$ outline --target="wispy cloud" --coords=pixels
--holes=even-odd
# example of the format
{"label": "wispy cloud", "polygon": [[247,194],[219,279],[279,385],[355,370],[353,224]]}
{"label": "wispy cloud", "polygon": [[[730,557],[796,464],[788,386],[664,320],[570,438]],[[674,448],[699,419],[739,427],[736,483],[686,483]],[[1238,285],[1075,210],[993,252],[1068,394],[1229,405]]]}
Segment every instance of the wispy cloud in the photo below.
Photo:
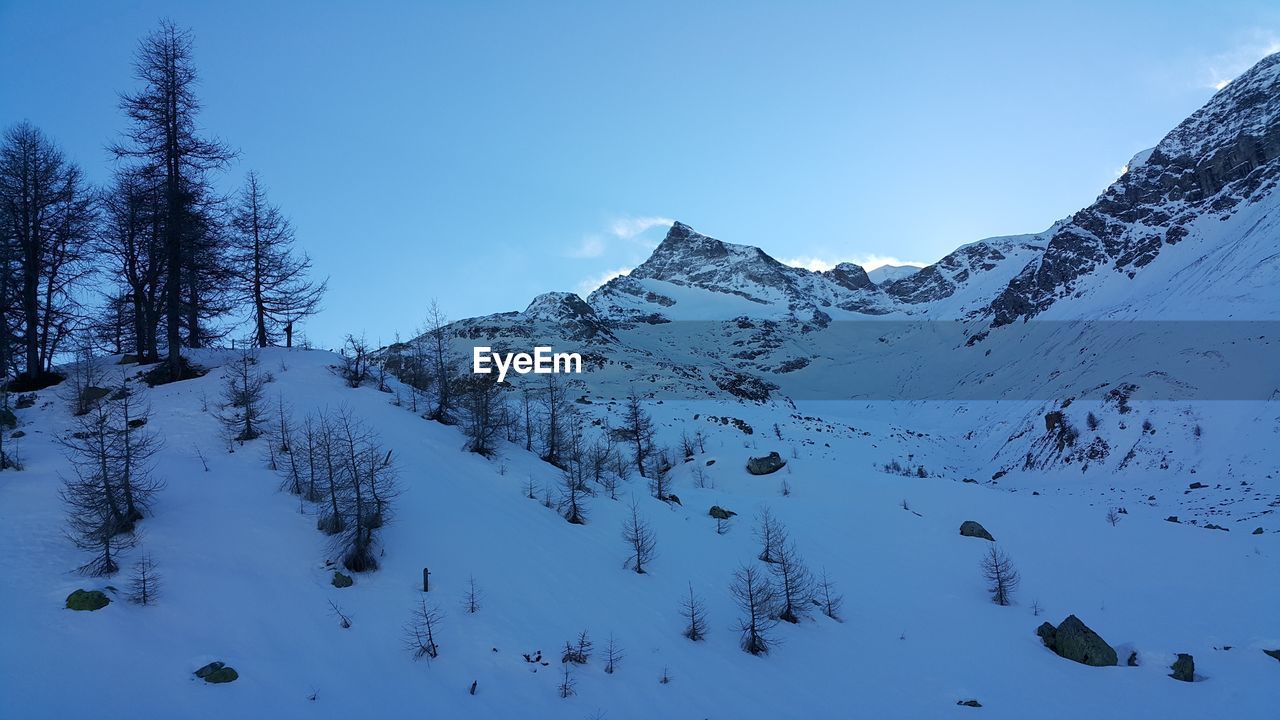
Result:
{"label": "wispy cloud", "polygon": [[631,271],[632,267],[621,267],[614,269],[605,271],[587,278],[580,282],[576,289],[578,294],[584,297],[593,291],[614,278],[627,274]]}
{"label": "wispy cloud", "polygon": [[584,236],[565,250],[563,254],[567,257],[579,259],[601,258],[612,249],[613,244],[619,241],[631,245],[638,245],[649,250],[657,246],[659,240],[645,235],[650,229],[672,225],[674,221],[668,218],[657,216],[622,216],[610,220],[604,229]]}
{"label": "wispy cloud", "polygon": [[674,223],[673,219],[657,216],[648,216],[646,217],[626,217],[615,219],[610,226],[610,232],[616,238],[624,240],[631,240],[655,227],[666,227]]}
{"label": "wispy cloud", "polygon": [[885,265],[923,267],[929,264],[920,261],[904,260],[895,257],[875,254],[867,254],[844,259],[830,259],[811,256],[803,256],[780,259],[780,262],[790,266],[799,267],[813,271],[823,271],[832,269],[841,262],[851,262],[860,266],[869,271]]}
{"label": "wispy cloud", "polygon": [[1203,74],[1205,85],[1219,91],[1227,86],[1231,81],[1263,58],[1280,51],[1280,38],[1272,31],[1259,29],[1255,29],[1246,35],[1245,39],[1237,47],[1209,58],[1205,63]]}

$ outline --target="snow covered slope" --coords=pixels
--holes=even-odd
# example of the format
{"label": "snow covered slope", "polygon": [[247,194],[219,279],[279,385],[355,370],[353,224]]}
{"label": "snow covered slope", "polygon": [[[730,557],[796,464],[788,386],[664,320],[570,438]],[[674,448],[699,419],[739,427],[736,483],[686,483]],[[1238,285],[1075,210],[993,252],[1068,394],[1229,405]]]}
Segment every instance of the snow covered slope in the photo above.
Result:
{"label": "snow covered slope", "polygon": [[867,272],[869,278],[878,285],[882,285],[897,280],[907,277],[920,270],[919,267],[911,265],[883,265]]}
{"label": "snow covered slope", "polygon": [[[123,602],[120,578],[90,579],[71,572],[81,559],[62,536],[58,476],[69,471],[53,440],[71,427],[67,405],[52,388],[18,414],[25,471],[0,473],[0,616],[7,619],[0,649],[0,717],[327,717],[572,718],[958,717],[976,712],[990,718],[1171,717],[1271,718],[1280,699],[1280,664],[1261,651],[1280,647],[1274,609],[1280,601],[1280,535],[1213,532],[1163,521],[1169,508],[1132,505],[1118,526],[1107,525],[1100,499],[1005,491],[937,478],[955,452],[948,440],[900,424],[914,416],[905,405],[817,404],[824,415],[718,402],[652,405],[664,445],[683,431],[704,433],[704,450],[674,471],[680,506],[655,500],[639,478],[623,486],[616,501],[602,494],[588,500],[588,524],[574,526],[524,493],[554,483],[558,472],[517,446],[505,445],[493,461],[463,451],[459,431],[422,419],[371,386],[348,389],[330,368],[338,359],[326,352],[264,351],[259,366],[274,373],[268,396],[284,398],[298,417],[314,410],[343,408],[366,422],[395,454],[402,487],[393,522],[384,529],[380,570],[356,575],[352,588],[333,588],[329,552],[312,516],[266,467],[264,439],[227,451],[205,401],[218,395],[223,370],[145,393],[166,444],[158,463],[167,486],[139,530],[145,550],[159,563],[165,583],[157,605],[142,607]],[[799,625],[776,628],[777,646],[764,658],[741,652],[728,587],[734,569],[758,554],[751,515],[767,506],[786,525],[805,559],[846,594],[842,623],[812,611]],[[1138,667],[1095,668],[1069,662],[1042,648],[1034,629],[1076,613]],[[989,543],[957,534],[962,520],[980,520],[1017,563],[1023,580],[1012,607],[991,604],[977,566]],[[401,644],[402,627],[419,598],[422,566],[431,567],[430,601],[443,612],[437,659],[414,661]],[[631,497],[657,533],[658,555],[645,576],[625,569],[621,526]],[[572,668],[577,694],[559,698],[559,647],[586,629],[597,647],[589,663]],[[681,637],[680,601],[691,585],[708,607],[710,637],[698,644]],[[76,588],[103,589],[114,602],[95,613],[62,609],[63,597]],[[241,678],[228,685],[206,685],[190,673],[213,658],[233,664]],[[746,458],[771,450],[789,461],[779,474],[755,478],[744,470]],[[1166,676],[1175,652],[1193,653],[1202,682],[1181,684]],[[924,478],[882,472],[881,465],[912,458],[929,466]],[[601,655],[610,635],[625,652],[616,672],[605,674]],[[479,613],[467,614],[460,601],[471,576],[483,591]],[[738,512],[723,535],[706,512],[713,503]],[[330,614],[330,600],[352,618],[347,630]],[[229,358],[207,351],[196,359],[211,367]],[[549,665],[525,662],[540,649]],[[981,711],[956,705],[978,699]]]}

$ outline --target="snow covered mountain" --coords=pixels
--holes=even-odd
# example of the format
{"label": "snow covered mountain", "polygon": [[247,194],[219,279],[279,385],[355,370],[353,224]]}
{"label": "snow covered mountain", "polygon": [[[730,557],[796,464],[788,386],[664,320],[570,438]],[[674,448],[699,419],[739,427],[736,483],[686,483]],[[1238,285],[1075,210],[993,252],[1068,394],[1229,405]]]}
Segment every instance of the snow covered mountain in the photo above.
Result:
{"label": "snow covered mountain", "polygon": [[875,284],[880,285],[907,277],[917,272],[920,268],[913,265],[883,265],[867,272],[868,276]]}
{"label": "snow covered mountain", "polygon": [[[1256,402],[1280,392],[1278,340],[1280,313],[1280,196],[1274,192],[1280,168],[1280,54],[1241,75],[1152,149],[1139,154],[1094,204],[1036,234],[985,239],[961,247],[932,265],[879,284],[853,263],[818,272],[787,266],[758,248],[727,243],[676,222],[648,261],[582,299],[563,292],[540,297],[524,312],[458,322],[460,336],[513,347],[532,338],[560,347],[583,349],[592,360],[588,374],[574,383],[583,397],[609,400],[637,388],[657,398],[791,404],[808,400],[911,400],[923,408],[935,402],[1002,401],[993,406],[973,405],[962,420],[931,428],[970,455],[955,465],[956,476],[1009,485],[1025,476],[1071,488],[1081,474],[1105,483],[1122,472],[1133,496],[1193,482],[1192,474],[1210,472],[1230,480],[1268,487],[1227,509],[1215,495],[1199,494],[1189,511],[1195,517],[1268,513],[1280,496],[1272,481],[1280,469],[1269,448],[1278,426],[1276,412],[1265,404],[1224,412],[1215,401]],[[1232,440],[1209,449],[1207,438],[1225,430]],[[933,425],[928,409],[920,409],[916,423]],[[1231,320],[1213,328],[1178,323]]]}
{"label": "snow covered mountain", "polygon": [[[512,375],[494,391],[515,421],[491,438],[493,455],[467,452],[468,437],[493,395],[470,395],[452,425],[427,419],[441,388],[404,371],[439,350],[424,336],[363,356],[268,348],[250,361],[230,351],[193,351],[204,376],[149,389],[129,358],[99,358],[92,402],[136,401],[152,414],[113,433],[123,438],[142,427],[164,439],[153,464],[164,484],[117,559],[127,568],[147,553],[165,580],[156,603],[130,604],[127,577],[91,578],[73,573],[85,554],[65,538],[66,442],[82,432],[83,392],[58,386],[21,397],[0,421],[4,450],[25,467],[0,474],[0,615],[0,717],[338,717],[881,718],[1273,717],[1280,702],[1280,521],[1280,193],[1280,54],[1263,60],[1144,154],[1090,206],[1038,233],[978,240],[911,274],[873,276],[851,263],[821,273],[785,265],[758,248],[723,242],[676,222],[647,262],[587,296],[548,291],[520,311],[458,320],[445,328],[450,360],[464,370],[476,345],[512,352],[543,344],[583,354],[584,374],[557,377],[564,404],[546,403],[547,376]],[[810,601],[792,622],[764,618],[777,642],[765,656],[741,651],[742,602],[730,589],[739,567],[777,576],[760,538],[764,512],[776,517],[813,573],[845,598],[842,610]],[[670,458],[662,490],[630,462],[597,463],[593,479],[545,461],[536,434],[554,412],[572,414],[592,447],[626,447],[631,393],[652,421],[654,454]],[[265,435],[237,440],[220,420],[241,411],[218,400],[247,367],[261,380]],[[365,526],[377,570],[345,573],[346,551],[323,533],[337,516]],[[999,543],[1021,575],[1011,606],[994,604],[980,567]],[[296,462],[347,461],[352,494],[301,489]],[[643,520],[657,546],[643,574],[631,562],[631,529]],[[362,472],[397,480],[367,512]],[[706,638],[688,639],[683,600],[706,611]],[[238,677],[225,685],[194,675],[213,660],[235,667]],[[1073,640],[1110,651],[1105,662],[1067,660]],[[97,610],[75,610],[74,592],[97,593]],[[435,618],[427,654],[417,610]],[[367,361],[371,376],[351,382],[345,368]],[[373,446],[345,459],[324,448]],[[566,492],[583,507],[567,523]]]}

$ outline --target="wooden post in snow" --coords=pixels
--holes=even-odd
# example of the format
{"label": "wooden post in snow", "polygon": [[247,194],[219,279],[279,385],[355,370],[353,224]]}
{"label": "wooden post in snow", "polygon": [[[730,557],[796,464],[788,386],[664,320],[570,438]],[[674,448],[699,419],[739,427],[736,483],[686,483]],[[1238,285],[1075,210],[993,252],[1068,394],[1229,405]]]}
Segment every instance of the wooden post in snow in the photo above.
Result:
{"label": "wooden post in snow", "polygon": [[424,567],[422,573],[422,591],[425,593],[429,591],[429,569],[426,567]]}

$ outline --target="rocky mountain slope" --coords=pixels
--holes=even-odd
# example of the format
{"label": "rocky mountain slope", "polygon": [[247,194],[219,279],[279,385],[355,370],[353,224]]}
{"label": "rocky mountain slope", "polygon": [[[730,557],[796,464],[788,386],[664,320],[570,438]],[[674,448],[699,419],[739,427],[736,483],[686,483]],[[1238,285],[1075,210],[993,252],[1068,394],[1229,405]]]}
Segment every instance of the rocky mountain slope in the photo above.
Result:
{"label": "rocky mountain slope", "polygon": [[[902,420],[944,435],[969,459],[956,462],[954,476],[1013,484],[1020,475],[1109,478],[1123,472],[1136,493],[1189,484],[1199,472],[1265,489],[1251,494],[1244,515],[1268,512],[1279,495],[1280,465],[1267,449],[1280,423],[1267,399],[1280,394],[1280,234],[1280,54],[1266,59],[1226,87],[1151,150],[1139,154],[1095,203],[1040,233],[983,240],[960,247],[934,264],[896,280],[875,283],[862,268],[848,262],[822,273],[788,266],[758,248],[727,243],[676,222],[648,261],[583,298],[565,292],[542,295],[524,311],[457,322],[461,353],[477,340],[516,350],[533,340],[586,354],[589,371],[572,382],[582,397],[608,401],[634,389],[660,399],[716,398],[789,407],[803,401],[909,400],[918,408]],[[935,418],[936,403],[969,402],[963,417]],[[1193,511],[1205,515],[1222,512],[1220,501],[1204,499]],[[1230,442],[1212,445],[1206,438],[1230,431]]]}

